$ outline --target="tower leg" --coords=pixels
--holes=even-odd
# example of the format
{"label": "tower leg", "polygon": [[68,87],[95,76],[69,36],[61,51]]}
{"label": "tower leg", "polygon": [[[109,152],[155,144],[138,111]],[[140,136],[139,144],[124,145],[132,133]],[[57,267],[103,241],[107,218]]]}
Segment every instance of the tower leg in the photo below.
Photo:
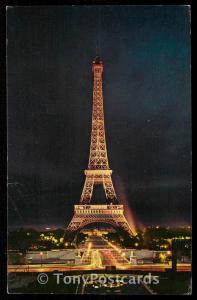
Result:
{"label": "tower leg", "polygon": [[80,203],[85,204],[91,203],[90,202],[92,196],[94,183],[94,176],[92,175],[88,176],[86,176],[86,178],[82,193],[80,201]]}
{"label": "tower leg", "polygon": [[105,192],[106,198],[112,202],[114,203],[115,202],[116,204],[117,199],[114,187],[113,188],[112,178],[111,180],[111,175],[104,175],[103,178],[103,185]]}

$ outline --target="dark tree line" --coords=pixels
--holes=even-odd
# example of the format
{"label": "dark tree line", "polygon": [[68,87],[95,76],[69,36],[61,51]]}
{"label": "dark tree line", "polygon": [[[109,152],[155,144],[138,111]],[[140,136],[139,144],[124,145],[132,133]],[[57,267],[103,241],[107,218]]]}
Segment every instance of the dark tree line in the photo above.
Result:
{"label": "dark tree line", "polygon": [[[75,233],[71,234],[66,234],[63,229],[58,229],[53,231],[41,232],[37,231],[33,229],[21,229],[23,228],[17,230],[8,232],[8,250],[16,250],[24,253],[28,250],[45,250],[67,248],[73,248],[78,247],[80,243],[84,242],[87,235],[82,232]],[[115,232],[109,232],[106,236],[108,240],[113,242],[123,247],[129,247],[139,249],[145,248],[155,250],[167,250],[171,249],[171,245],[172,239],[176,238],[182,239],[191,237],[191,228],[170,228],[172,229],[161,227],[149,227],[142,231],[138,231],[136,235],[131,237],[128,233],[124,231],[119,229]]]}

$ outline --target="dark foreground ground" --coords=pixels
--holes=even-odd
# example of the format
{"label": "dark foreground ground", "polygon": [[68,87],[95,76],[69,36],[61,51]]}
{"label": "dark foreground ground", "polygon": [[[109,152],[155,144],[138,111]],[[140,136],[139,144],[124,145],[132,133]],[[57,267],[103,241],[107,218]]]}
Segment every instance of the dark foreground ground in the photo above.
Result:
{"label": "dark foreground ground", "polygon": [[[141,295],[156,294],[167,295],[171,294],[176,295],[187,294],[191,294],[191,272],[180,272],[175,274],[167,273],[157,273],[151,274],[155,276],[159,276],[159,284],[143,284],[143,282],[138,284],[121,284],[116,282],[115,284],[105,283],[103,284],[96,280],[92,283],[77,282],[69,284],[65,284],[62,278],[60,280],[57,284],[57,276],[52,273],[47,273],[48,278],[48,282],[45,284],[40,284],[37,279],[38,274],[34,273],[12,273],[8,275],[8,293],[23,293],[27,294],[36,293],[44,293],[67,294],[120,294]],[[146,275],[146,273],[140,272],[136,273],[124,274],[124,275],[129,276],[136,276],[140,274]],[[99,274],[99,276],[105,277],[114,276],[118,274]],[[62,274],[67,277],[70,275],[67,273]],[[83,275],[79,273],[75,273],[74,276],[78,275]],[[83,274],[88,277],[88,274]],[[70,276],[73,276],[71,273]],[[123,276],[123,274],[119,275]]]}

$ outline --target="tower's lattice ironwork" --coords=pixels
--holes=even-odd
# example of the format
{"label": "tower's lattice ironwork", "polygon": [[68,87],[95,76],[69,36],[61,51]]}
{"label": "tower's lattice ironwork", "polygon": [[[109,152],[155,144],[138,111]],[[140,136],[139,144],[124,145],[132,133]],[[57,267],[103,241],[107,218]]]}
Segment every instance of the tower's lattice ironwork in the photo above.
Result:
{"label": "tower's lattice ironwork", "polygon": [[107,200],[111,203],[117,203],[117,199],[116,195],[111,178],[112,170],[110,170],[109,165],[107,153],[106,141],[105,134],[104,117],[103,100],[102,83],[103,63],[99,57],[96,57],[92,65],[92,69],[94,76],[93,98],[92,121],[91,141],[88,168],[85,172],[86,177],[85,182],[80,201],[82,204],[86,204],[90,203],[93,191],[94,185],[99,184],[103,185],[103,186]]}
{"label": "tower's lattice ironwork", "polygon": [[[112,171],[109,167],[107,152],[105,133],[104,119],[103,98],[102,83],[103,63],[99,56],[96,56],[92,64],[92,69],[94,78],[93,95],[92,124],[90,150],[88,167],[84,172],[86,177],[80,200],[80,205],[75,205],[75,213],[67,229],[69,231],[75,231],[91,223],[98,222],[108,223],[117,227],[121,227],[132,235],[132,231],[124,215],[123,205],[119,204],[117,198],[111,177]],[[95,185],[102,185],[104,189],[107,201],[107,205],[95,205],[90,203]]]}

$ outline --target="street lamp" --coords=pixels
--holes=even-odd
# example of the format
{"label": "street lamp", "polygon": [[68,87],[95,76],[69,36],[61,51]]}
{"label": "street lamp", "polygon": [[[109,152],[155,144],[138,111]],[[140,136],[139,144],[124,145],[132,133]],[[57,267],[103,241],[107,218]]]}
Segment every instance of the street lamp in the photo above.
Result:
{"label": "street lamp", "polygon": [[41,268],[42,266],[42,260],[43,252],[40,252],[41,262]]}

